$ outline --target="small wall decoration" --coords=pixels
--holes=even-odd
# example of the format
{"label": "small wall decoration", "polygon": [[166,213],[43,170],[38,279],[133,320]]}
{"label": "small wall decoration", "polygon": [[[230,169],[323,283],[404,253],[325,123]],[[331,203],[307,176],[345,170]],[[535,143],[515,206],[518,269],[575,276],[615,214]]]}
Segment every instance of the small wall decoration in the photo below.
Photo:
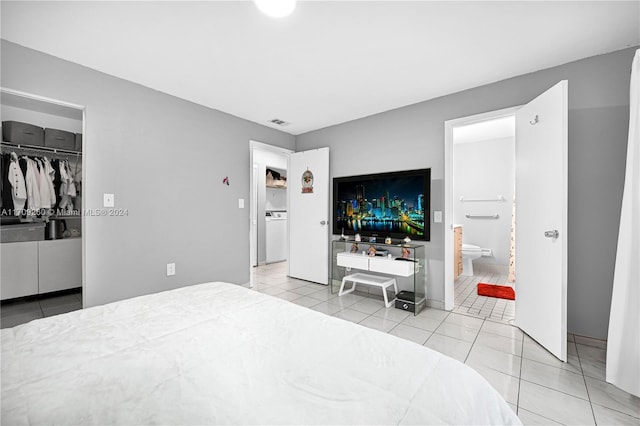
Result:
{"label": "small wall decoration", "polygon": [[307,167],[307,169],[302,175],[301,181],[302,183],[302,193],[313,193],[313,174]]}
{"label": "small wall decoration", "polygon": [[224,178],[222,183],[227,185],[228,187],[229,185],[229,179],[227,175],[225,178]]}

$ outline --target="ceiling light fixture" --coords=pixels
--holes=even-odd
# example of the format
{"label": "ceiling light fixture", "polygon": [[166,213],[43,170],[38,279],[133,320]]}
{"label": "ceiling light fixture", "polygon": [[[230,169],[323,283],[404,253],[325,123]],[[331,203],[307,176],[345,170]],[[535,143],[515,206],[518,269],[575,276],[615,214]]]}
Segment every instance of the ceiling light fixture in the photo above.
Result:
{"label": "ceiling light fixture", "polygon": [[253,0],[259,10],[269,16],[278,18],[287,16],[292,13],[296,6],[296,0]]}

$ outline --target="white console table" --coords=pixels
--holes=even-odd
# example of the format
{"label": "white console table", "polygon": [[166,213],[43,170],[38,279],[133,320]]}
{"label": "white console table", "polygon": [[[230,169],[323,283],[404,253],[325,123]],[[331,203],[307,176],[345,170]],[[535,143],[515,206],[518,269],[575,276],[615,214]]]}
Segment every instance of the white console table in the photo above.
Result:
{"label": "white console table", "polygon": [[[424,252],[426,248],[422,245],[410,244],[388,244],[335,240],[332,244],[332,293],[345,294],[344,283],[350,281],[354,283],[350,292],[354,290],[357,283],[381,287],[386,306],[389,307],[394,301],[389,302],[386,296],[386,289],[392,287],[398,292],[396,282],[401,280],[405,290],[413,291],[415,298],[415,315],[426,303],[426,273]],[[371,245],[377,248],[378,253],[383,252],[385,256],[368,256],[368,250]],[[409,250],[409,259],[402,259],[402,248]],[[352,245],[356,244],[357,248]]]}

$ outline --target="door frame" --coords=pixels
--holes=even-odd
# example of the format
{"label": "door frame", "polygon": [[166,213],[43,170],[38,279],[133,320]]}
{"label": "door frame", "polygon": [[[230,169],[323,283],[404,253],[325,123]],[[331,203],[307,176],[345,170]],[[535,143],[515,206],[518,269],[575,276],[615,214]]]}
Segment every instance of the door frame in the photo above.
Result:
{"label": "door frame", "polygon": [[[289,155],[294,152],[293,150],[253,140],[249,140],[250,155],[249,170],[250,171],[249,182],[250,189],[249,214],[249,252],[250,268],[254,266],[259,266],[258,255],[258,233],[254,231],[253,223],[255,220],[257,229],[258,219],[257,215],[258,211],[257,200],[258,195],[257,178],[254,167],[254,151],[265,151],[283,155],[287,157],[287,164]],[[254,285],[250,282],[250,286]]]}
{"label": "door frame", "polygon": [[517,106],[458,118],[444,121],[444,237],[444,309],[450,311],[454,309],[454,281],[453,277],[454,255],[453,251],[454,243],[453,216],[453,128],[457,127],[514,115],[522,106]]}

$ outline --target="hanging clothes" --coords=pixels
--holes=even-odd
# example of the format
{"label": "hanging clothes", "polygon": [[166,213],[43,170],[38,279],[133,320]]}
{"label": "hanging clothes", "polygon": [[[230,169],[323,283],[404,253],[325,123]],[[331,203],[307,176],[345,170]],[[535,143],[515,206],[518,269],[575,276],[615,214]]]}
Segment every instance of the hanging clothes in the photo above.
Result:
{"label": "hanging clothes", "polygon": [[10,161],[8,173],[8,179],[11,186],[11,192],[13,204],[13,212],[15,216],[20,216],[27,200],[27,192],[24,177],[20,168],[17,155],[12,152],[10,156]]}
{"label": "hanging clothes", "polygon": [[[73,207],[72,199],[69,193],[70,191],[70,186],[72,182],[71,176],[68,169],[68,165],[66,161],[59,161],[59,170],[61,178],[61,184],[59,194],[61,198],[59,204],[59,208],[65,210],[71,210]],[[75,193],[75,186],[73,190]]]}
{"label": "hanging clothes", "polygon": [[[44,162],[39,158],[35,158],[34,162],[35,161],[38,166],[38,172],[37,176],[38,182],[38,187],[40,191],[41,209],[50,209],[52,206],[52,195],[50,191],[48,176],[45,166]],[[54,199],[54,205],[55,203],[55,197]]]}
{"label": "hanging clothes", "polygon": [[2,214],[7,215],[13,215],[13,202],[11,194],[11,190],[12,188],[9,182],[9,176],[10,154],[2,154],[2,161],[0,165],[2,185]]}
{"label": "hanging clothes", "polygon": [[55,208],[57,201],[56,194],[53,182],[54,181],[55,171],[47,157],[44,157],[43,160],[46,176],[47,181],[47,185],[49,189],[50,197],[51,208]]}
{"label": "hanging clothes", "polygon": [[39,178],[39,173],[36,162],[34,160],[27,158],[27,174],[26,181],[28,206],[29,212],[31,216],[36,215],[37,211],[39,211],[42,205],[40,197]]}

